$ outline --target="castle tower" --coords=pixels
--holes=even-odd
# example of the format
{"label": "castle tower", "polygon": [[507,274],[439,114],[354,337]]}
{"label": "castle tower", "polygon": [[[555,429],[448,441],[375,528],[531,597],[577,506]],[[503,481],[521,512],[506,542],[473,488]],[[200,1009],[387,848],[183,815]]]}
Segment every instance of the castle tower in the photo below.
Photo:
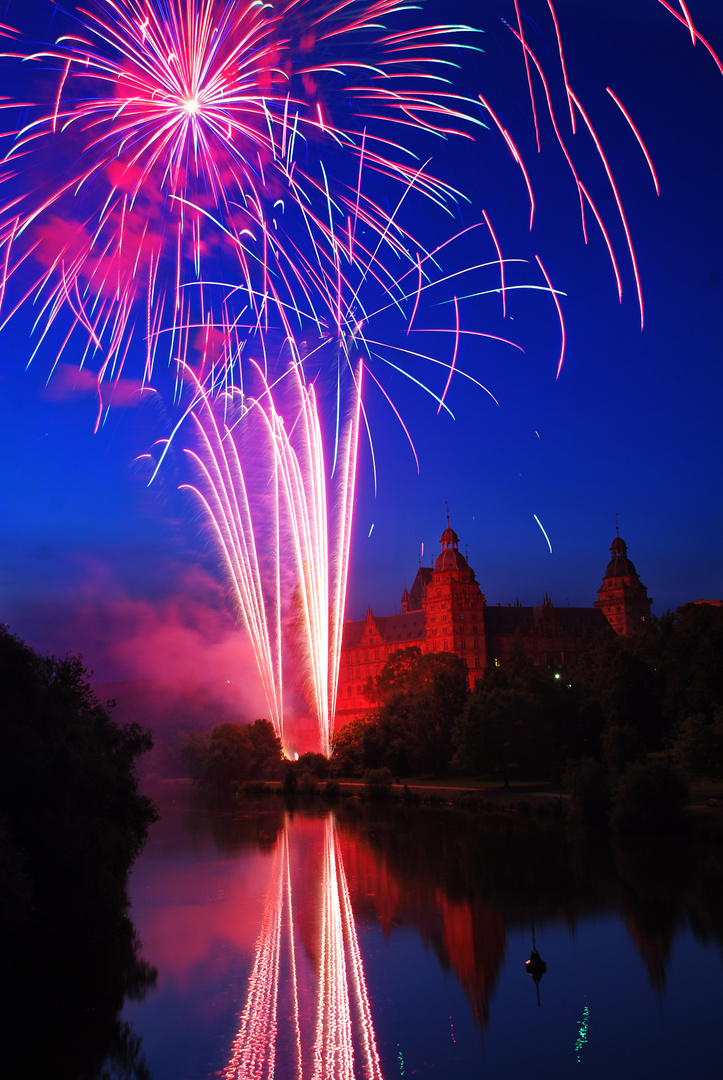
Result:
{"label": "castle tower", "polygon": [[475,578],[475,574],[458,548],[459,538],[449,524],[449,518],[440,539],[442,549],[436,560],[422,601],[426,627],[425,652],[451,651],[458,654],[466,661],[469,671],[470,688],[482,676],[486,661],[484,617],[485,599]]}
{"label": "castle tower", "polygon": [[611,556],[594,606],[601,610],[616,633],[625,636],[638,632],[649,623],[652,599],[648,597],[646,587],[641,583],[633,563],[627,556],[627,547],[616,526],[616,536],[610,548]]}

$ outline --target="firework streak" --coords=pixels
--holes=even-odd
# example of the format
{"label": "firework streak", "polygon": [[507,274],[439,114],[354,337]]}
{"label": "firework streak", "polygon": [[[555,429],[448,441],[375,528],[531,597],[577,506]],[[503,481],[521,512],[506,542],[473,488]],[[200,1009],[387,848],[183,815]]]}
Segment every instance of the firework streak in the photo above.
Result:
{"label": "firework streak", "polygon": [[[257,397],[230,390],[214,400],[190,372],[196,393],[187,412],[198,433],[197,449],[188,450],[201,476],[199,485],[185,485],[200,499],[212,526],[239,614],[252,643],[272,722],[283,742],[283,624],[286,611],[291,610],[293,639],[301,643],[303,669],[308,673],[307,697],[312,703],[318,722],[322,752],[329,754],[336,697],[350,542],[362,390],[362,368],[357,368],[352,409],[341,436],[336,471],[330,482],[314,388],[303,383],[303,366],[294,363],[272,391],[260,368],[256,368],[261,391]],[[266,475],[249,484],[248,475],[259,461]],[[287,422],[276,404],[285,389],[287,408]],[[253,501],[257,491],[266,491],[266,499]],[[290,589],[283,588],[290,572]]]}

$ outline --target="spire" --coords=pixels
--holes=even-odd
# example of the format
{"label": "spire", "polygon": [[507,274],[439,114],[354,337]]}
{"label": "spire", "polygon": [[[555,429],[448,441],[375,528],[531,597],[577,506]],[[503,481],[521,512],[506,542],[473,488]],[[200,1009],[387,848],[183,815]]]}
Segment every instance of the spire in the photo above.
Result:
{"label": "spire", "polygon": [[450,548],[456,551],[459,543],[459,539],[455,531],[450,526],[448,509],[447,512],[447,526],[440,538],[440,543],[444,551]]}

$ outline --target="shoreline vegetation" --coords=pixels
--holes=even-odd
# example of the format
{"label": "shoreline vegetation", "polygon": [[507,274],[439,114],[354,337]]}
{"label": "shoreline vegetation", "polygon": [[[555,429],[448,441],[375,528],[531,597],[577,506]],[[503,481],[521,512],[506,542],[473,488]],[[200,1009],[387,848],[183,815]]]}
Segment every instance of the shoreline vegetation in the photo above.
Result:
{"label": "shoreline vegetation", "polygon": [[[221,793],[229,797],[228,808],[236,807],[245,800],[268,796],[283,797],[294,807],[308,808],[314,805],[333,805],[339,801],[350,802],[382,801],[391,804],[464,810],[476,814],[519,818],[524,821],[559,822],[566,825],[572,823],[569,811],[571,795],[550,781],[539,782],[513,781],[506,787],[496,781],[473,778],[440,778],[430,777],[383,778],[381,783],[372,779],[335,778],[315,781],[309,779],[290,793],[285,780],[249,780]],[[690,790],[690,801],[683,807],[678,830],[691,831],[700,836],[723,836],[723,781],[694,785]],[[210,795],[219,793],[218,789],[201,784],[188,777],[175,777],[157,781],[166,790],[176,787],[200,789]]]}
{"label": "shoreline vegetation", "polygon": [[0,966],[0,991],[4,1004],[0,1026],[0,1072],[17,1080],[39,1076],[38,1063],[53,1062],[53,1074],[60,1080],[105,1076],[145,1080],[149,1077],[139,1039],[121,1015],[126,998],[141,999],[156,983],[157,971],[144,960],[131,917],[127,886],[129,870],[145,845],[149,828],[159,815],[156,806],[137,788],[136,761],[152,749],[151,735],[136,724],[121,726],[112,719],[112,706],[98,701],[80,658],[42,656],[0,626]]}
{"label": "shoreline vegetation", "polygon": [[424,653],[415,645],[391,653],[378,677],[368,680],[365,692],[373,707],[335,730],[330,757],[307,751],[289,761],[270,723],[259,718],[253,724],[221,723],[208,732],[191,732],[179,750],[191,777],[202,786],[252,793],[274,780],[288,797],[320,795],[329,798],[357,792],[363,797],[445,802],[481,809],[562,817],[581,828],[607,827],[618,834],[671,834],[690,820],[716,819],[716,801],[723,793],[723,606],[707,602],[687,605],[656,620],[635,636],[602,635],[573,669],[535,666],[518,639],[503,666],[491,663],[470,691],[465,661],[453,652]]}

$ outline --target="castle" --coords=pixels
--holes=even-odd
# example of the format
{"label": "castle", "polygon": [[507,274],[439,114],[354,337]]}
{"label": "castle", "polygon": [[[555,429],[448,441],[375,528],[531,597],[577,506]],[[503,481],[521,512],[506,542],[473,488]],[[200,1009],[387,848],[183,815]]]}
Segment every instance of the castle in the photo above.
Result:
{"label": "castle", "polygon": [[617,531],[610,549],[611,555],[595,604],[590,608],[554,608],[547,594],[541,605],[526,607],[519,604],[488,606],[473,571],[459,549],[459,538],[448,521],[440,539],[441,550],[432,567],[419,567],[411,589],[403,589],[400,614],[376,616],[369,607],[363,620],[344,623],[336,717],[337,727],[373,707],[364,692],[367,679],[378,676],[391,652],[414,645],[424,652],[451,651],[462,657],[467,663],[470,689],[482,676],[486,665],[504,666],[517,640],[536,665],[552,671],[573,665],[600,633],[632,634],[649,621],[651,601],[627,553],[627,547]]}

